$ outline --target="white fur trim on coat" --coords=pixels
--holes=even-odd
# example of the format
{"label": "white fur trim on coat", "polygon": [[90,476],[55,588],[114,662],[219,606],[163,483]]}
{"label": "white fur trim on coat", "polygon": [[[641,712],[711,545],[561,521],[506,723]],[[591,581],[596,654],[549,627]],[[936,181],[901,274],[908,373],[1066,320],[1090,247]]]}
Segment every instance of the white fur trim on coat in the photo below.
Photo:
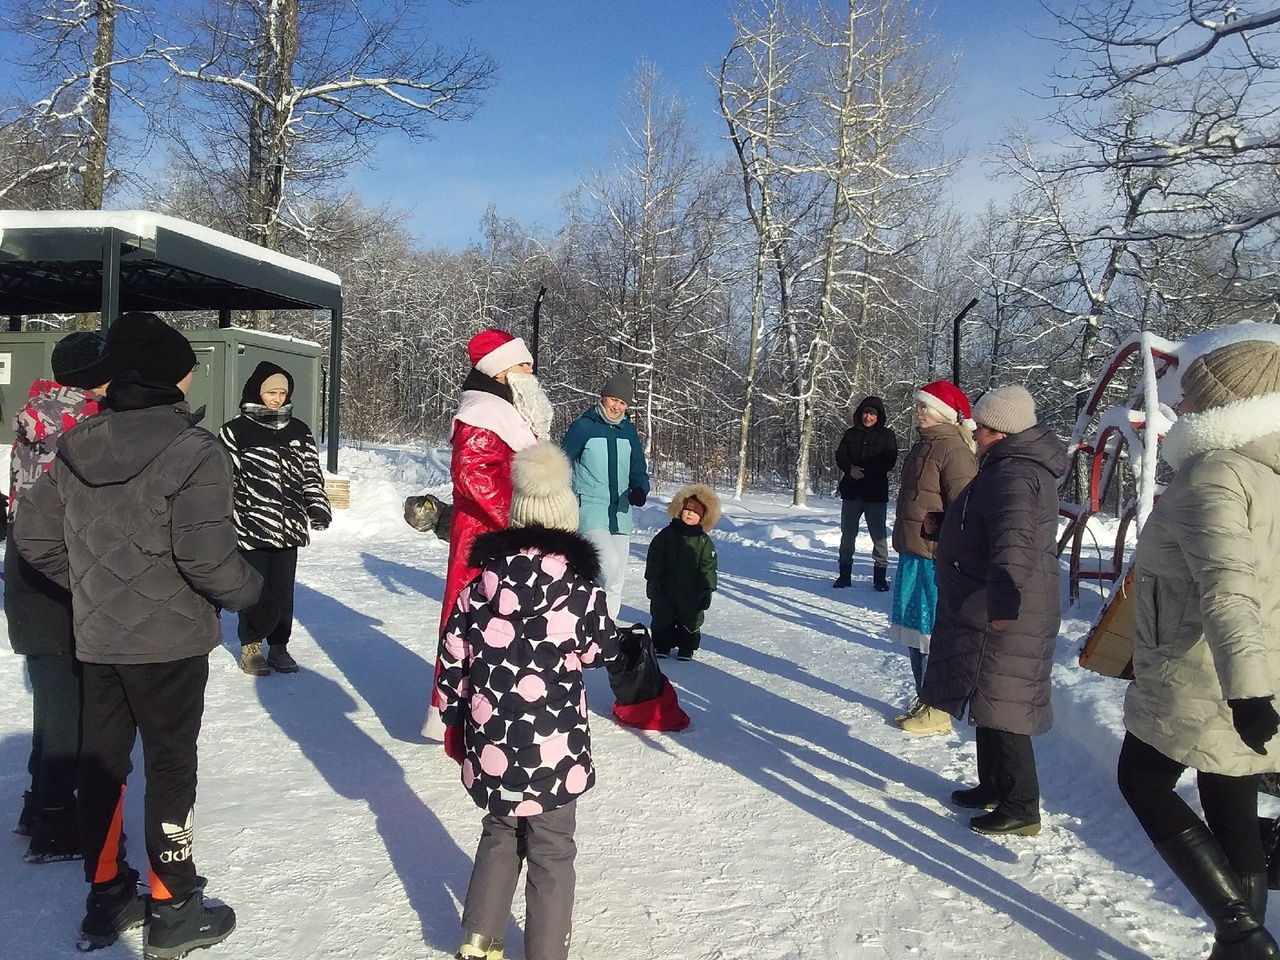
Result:
{"label": "white fur trim on coat", "polygon": [[1280,432],[1280,393],[1248,398],[1202,412],[1182,414],[1169,430],[1161,447],[1161,457],[1176,470],[1192,457],[1211,450],[1235,450],[1261,437]]}
{"label": "white fur trim on coat", "polygon": [[538,439],[532,428],[512,405],[501,398],[487,392],[468,390],[461,393],[460,404],[453,420],[492,431],[514,451],[520,451],[535,444]]}

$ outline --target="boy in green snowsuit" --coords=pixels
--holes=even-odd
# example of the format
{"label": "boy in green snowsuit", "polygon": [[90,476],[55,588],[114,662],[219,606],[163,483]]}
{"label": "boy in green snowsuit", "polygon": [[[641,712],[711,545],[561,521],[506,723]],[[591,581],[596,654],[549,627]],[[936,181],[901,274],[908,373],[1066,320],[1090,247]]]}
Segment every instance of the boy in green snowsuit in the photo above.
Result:
{"label": "boy in green snowsuit", "polygon": [[700,629],[717,583],[717,553],[709,533],[720,517],[720,501],[707,485],[693,484],[682,488],[667,507],[671,522],[656,535],[648,548],[645,574],[650,607],[654,648],[659,657],[667,657],[673,648],[678,650],[678,660],[691,661],[700,644]]}

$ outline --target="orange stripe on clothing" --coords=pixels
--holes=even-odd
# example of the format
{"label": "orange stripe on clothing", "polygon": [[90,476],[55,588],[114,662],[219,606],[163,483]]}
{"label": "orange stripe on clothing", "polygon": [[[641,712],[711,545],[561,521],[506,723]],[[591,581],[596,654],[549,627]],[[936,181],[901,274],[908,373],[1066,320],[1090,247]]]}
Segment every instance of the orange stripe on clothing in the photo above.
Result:
{"label": "orange stripe on clothing", "polygon": [[120,789],[120,796],[113,814],[104,843],[95,866],[94,883],[104,883],[114,880],[118,873],[122,827],[124,794],[126,789],[123,784]]}
{"label": "orange stripe on clothing", "polygon": [[169,901],[173,899],[172,893],[164,884],[156,873],[153,868],[149,866],[149,878],[151,890],[151,899],[155,901]]}

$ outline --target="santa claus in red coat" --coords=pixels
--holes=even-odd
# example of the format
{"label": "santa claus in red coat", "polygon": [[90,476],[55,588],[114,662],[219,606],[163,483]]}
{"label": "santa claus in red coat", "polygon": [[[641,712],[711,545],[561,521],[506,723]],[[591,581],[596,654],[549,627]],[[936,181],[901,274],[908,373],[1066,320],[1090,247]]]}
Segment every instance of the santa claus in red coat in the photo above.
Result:
{"label": "santa claus in red coat", "polygon": [[[441,632],[461,589],[480,572],[469,564],[470,549],[477,535],[507,528],[512,494],[511,465],[515,453],[549,436],[553,409],[532,372],[533,359],[523,340],[497,328],[489,328],[471,338],[466,349],[473,367],[463,384],[459,406],[452,423],[451,477],[453,485],[453,514],[450,528],[447,572],[440,626]],[[442,740],[446,729],[440,721],[438,696],[433,682],[431,706],[422,732],[427,739]]]}

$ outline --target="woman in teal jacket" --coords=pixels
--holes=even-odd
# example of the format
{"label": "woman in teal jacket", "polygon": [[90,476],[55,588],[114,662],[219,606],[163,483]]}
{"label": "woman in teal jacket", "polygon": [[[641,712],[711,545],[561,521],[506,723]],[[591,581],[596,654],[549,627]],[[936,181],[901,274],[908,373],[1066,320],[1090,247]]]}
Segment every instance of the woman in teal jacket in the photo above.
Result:
{"label": "woman in teal jacket", "polygon": [[649,489],[649,476],[639,435],[625,412],[633,399],[631,382],[627,373],[619,372],[609,379],[602,388],[600,403],[585,412],[569,426],[562,445],[573,466],[573,484],[580,510],[579,532],[597,547],[601,563],[600,585],[606,592],[609,614],[616,619],[619,613],[633,527],[631,510],[645,503]]}

